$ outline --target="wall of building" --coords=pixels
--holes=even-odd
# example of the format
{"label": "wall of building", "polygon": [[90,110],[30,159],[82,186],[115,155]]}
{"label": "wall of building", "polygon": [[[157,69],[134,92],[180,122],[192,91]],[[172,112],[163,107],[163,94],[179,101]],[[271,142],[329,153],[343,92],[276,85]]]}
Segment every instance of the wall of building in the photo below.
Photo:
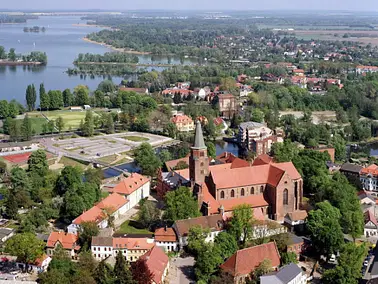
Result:
{"label": "wall of building", "polygon": [[[257,195],[264,194],[266,188],[266,184],[260,184],[256,185],[251,185],[239,187],[230,188],[222,189],[217,189],[216,195],[216,199],[219,200],[225,199],[223,200],[246,197],[252,195]],[[233,189],[234,191],[234,197],[231,197],[231,193]],[[225,196],[224,198],[221,198],[222,192],[224,192]],[[242,192],[244,188],[244,195],[242,195]]]}
{"label": "wall of building", "polygon": [[156,244],[157,246],[162,248],[165,252],[178,251],[179,249],[179,243],[177,242],[169,242],[157,241]]}

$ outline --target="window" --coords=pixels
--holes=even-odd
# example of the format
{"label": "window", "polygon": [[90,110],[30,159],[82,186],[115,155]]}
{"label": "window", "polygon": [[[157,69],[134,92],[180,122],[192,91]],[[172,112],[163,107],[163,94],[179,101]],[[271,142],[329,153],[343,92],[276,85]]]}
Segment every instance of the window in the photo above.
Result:
{"label": "window", "polygon": [[200,157],[204,157],[204,152],[200,152]]}
{"label": "window", "polygon": [[94,247],[93,250],[96,251],[96,247]]}
{"label": "window", "polygon": [[264,186],[261,186],[260,189],[260,193],[263,193],[264,189]]}
{"label": "window", "polygon": [[256,194],[255,193],[254,187],[251,187],[251,189],[250,194],[252,195]]}
{"label": "window", "polygon": [[231,190],[231,197],[235,197],[235,193],[234,190]]}
{"label": "window", "polygon": [[286,189],[284,189],[283,194],[283,203],[284,205],[288,205],[288,190]]}
{"label": "window", "polygon": [[245,195],[245,191],[243,187],[241,190],[241,196],[244,196]]}
{"label": "window", "polygon": [[199,171],[202,173],[200,174],[204,174],[204,170]]}
{"label": "window", "polygon": [[221,191],[220,198],[223,199],[225,198],[225,195],[224,191]]}
{"label": "window", "polygon": [[200,165],[202,168],[204,165],[204,163],[202,161]]}

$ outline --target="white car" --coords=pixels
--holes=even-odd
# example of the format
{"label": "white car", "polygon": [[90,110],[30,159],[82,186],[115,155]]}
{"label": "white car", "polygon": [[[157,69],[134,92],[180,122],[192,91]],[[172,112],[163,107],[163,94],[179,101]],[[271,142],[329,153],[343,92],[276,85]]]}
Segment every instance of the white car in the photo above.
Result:
{"label": "white car", "polygon": [[369,263],[369,260],[365,260],[363,264],[366,268],[367,267]]}

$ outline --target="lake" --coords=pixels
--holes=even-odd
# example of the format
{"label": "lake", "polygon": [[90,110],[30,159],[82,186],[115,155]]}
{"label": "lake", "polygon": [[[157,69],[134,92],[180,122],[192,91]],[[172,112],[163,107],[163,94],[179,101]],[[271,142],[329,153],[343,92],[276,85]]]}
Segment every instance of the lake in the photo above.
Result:
{"label": "lake", "polygon": [[[56,89],[63,90],[67,88],[73,89],[77,85],[82,84],[86,85],[92,90],[96,89],[99,83],[108,77],[97,76],[95,78],[75,76],[69,76],[64,72],[69,68],[74,67],[73,62],[79,53],[91,53],[102,54],[112,50],[104,46],[87,42],[82,40],[87,34],[101,30],[102,28],[82,26],[75,26],[72,24],[86,24],[79,17],[69,16],[62,17],[47,16],[34,20],[30,20],[25,24],[20,24],[0,25],[0,45],[5,47],[8,52],[11,47],[16,48],[16,53],[29,53],[33,51],[47,52],[48,62],[47,66],[41,67],[31,67],[23,66],[9,67],[0,66],[0,99],[15,99],[24,104],[25,104],[25,92],[27,85],[34,83],[38,89],[39,84],[43,82],[47,90],[52,89]],[[168,63],[168,58],[148,55],[139,55],[139,63]],[[34,33],[25,33],[22,28],[34,26],[46,27],[46,32]],[[169,58],[170,64],[180,64],[180,58]],[[114,76],[112,78],[114,83],[119,84],[123,78]],[[195,63],[193,60],[185,59],[184,64],[190,64]]]}

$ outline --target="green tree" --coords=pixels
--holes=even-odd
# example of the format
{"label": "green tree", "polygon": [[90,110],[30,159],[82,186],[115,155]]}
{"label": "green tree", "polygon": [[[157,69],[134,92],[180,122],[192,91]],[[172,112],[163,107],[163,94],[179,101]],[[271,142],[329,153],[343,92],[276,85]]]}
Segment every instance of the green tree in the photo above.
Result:
{"label": "green tree", "polygon": [[25,263],[25,264],[32,263],[39,257],[43,255],[44,251],[45,244],[41,240],[37,239],[35,235],[31,233],[24,233],[20,234],[17,234],[6,242],[5,247],[6,252],[17,257],[19,261]]}
{"label": "green tree", "polygon": [[137,164],[141,169],[144,175],[155,176],[158,168],[161,166],[161,162],[158,157],[155,153],[152,147],[149,143],[142,143],[139,147],[135,149],[134,154],[134,159]]}
{"label": "green tree", "polygon": [[60,115],[56,120],[56,122],[55,123],[59,133],[61,133],[64,128],[64,126],[65,124],[63,119]]}
{"label": "green tree", "polygon": [[146,200],[141,207],[138,215],[138,219],[144,228],[148,228],[155,222],[160,219],[161,212],[160,211],[152,201]]}
{"label": "green tree", "polygon": [[55,124],[54,120],[49,120],[47,124],[47,127],[50,133],[53,133],[55,129]]}
{"label": "green tree", "polygon": [[359,245],[352,243],[345,243],[342,248],[338,259],[338,263],[336,267],[332,269],[326,270],[322,278],[322,282],[326,284],[336,283],[355,284],[360,283],[358,281],[361,277],[360,271],[363,262],[367,254],[367,249],[366,245]]}
{"label": "green tree", "polygon": [[44,151],[39,149],[39,150],[32,152],[28,160],[28,172],[34,173],[40,176],[45,177],[49,169],[49,166],[47,161],[46,154]]}
{"label": "green tree", "polygon": [[64,106],[69,107],[67,106],[72,106],[74,103],[74,98],[73,94],[72,94],[70,89],[65,89],[63,92],[63,100]]}
{"label": "green tree", "polygon": [[297,256],[294,252],[283,252],[281,255],[281,263],[282,265],[286,265],[292,263],[298,263]]}
{"label": "green tree", "polygon": [[160,160],[163,164],[168,161],[172,160],[172,155],[167,149],[163,149],[163,150],[159,152],[159,158]]}
{"label": "green tree", "polygon": [[298,147],[292,142],[289,140],[285,140],[284,143],[274,143],[271,148],[272,154],[277,162],[288,162],[294,160],[294,158],[298,155],[299,151]]}
{"label": "green tree", "polygon": [[21,130],[23,140],[28,141],[30,141],[32,137],[33,133],[32,124],[29,118],[28,114],[26,114],[24,118],[22,123]]}
{"label": "green tree", "polygon": [[96,223],[94,222],[82,222],[80,226],[79,241],[83,249],[89,249],[91,246],[92,237],[94,237],[98,235],[99,233],[99,229]]}
{"label": "green tree", "polygon": [[237,241],[234,236],[226,232],[221,232],[221,233],[217,235],[214,241],[215,245],[219,247],[220,250],[220,254],[223,259],[226,259],[235,253],[238,249],[238,245]]}
{"label": "green tree", "polygon": [[41,82],[39,91],[40,101],[40,107],[42,110],[46,110],[50,108],[50,98],[48,94],[47,95],[43,82],[42,84]]}
{"label": "green tree", "polygon": [[210,229],[203,229],[201,226],[197,225],[199,226],[194,226],[189,229],[188,237],[187,242],[188,240],[188,248],[189,248],[191,252],[193,252],[195,256],[199,256],[197,255],[204,249],[206,249],[205,245],[205,241],[207,237],[210,233]]}
{"label": "green tree", "polygon": [[49,106],[50,109],[59,109],[64,106],[64,101],[62,93],[60,90],[50,90],[48,93],[50,105]]}
{"label": "green tree", "polygon": [[114,124],[113,117],[111,113],[109,113],[106,117],[105,130],[107,134],[111,134],[114,133],[114,127],[115,129]]}
{"label": "green tree", "polygon": [[74,92],[75,101],[78,106],[88,105],[89,103],[89,90],[87,86],[81,85],[77,85],[79,86],[75,87]]}
{"label": "green tree", "polygon": [[203,250],[200,251],[197,257],[195,265],[195,274],[198,281],[204,281],[205,283],[209,283],[210,278],[218,269],[219,265],[223,263],[224,259],[221,257],[221,253],[219,247],[215,246],[212,244],[206,244]]}
{"label": "green tree", "polygon": [[16,219],[18,212],[18,206],[14,190],[10,190],[9,193],[7,200],[5,204],[5,212],[7,217],[14,220]]}
{"label": "green tree", "polygon": [[198,204],[190,189],[186,187],[181,187],[176,190],[168,192],[165,197],[166,209],[164,214],[164,218],[173,221],[191,218],[198,217],[201,215],[199,211]]}
{"label": "green tree", "polygon": [[206,142],[207,152],[209,157],[214,158],[216,157],[216,148],[214,144],[215,143],[210,142]]}
{"label": "green tree", "polygon": [[61,271],[58,269],[49,269],[49,270],[39,275],[39,277],[38,277],[41,284],[70,284],[71,282],[69,278]]}
{"label": "green tree", "polygon": [[82,172],[79,168],[70,166],[66,166],[62,171],[56,182],[55,190],[58,195],[64,195],[68,190],[72,189],[76,189],[82,182],[81,175],[82,177]]}
{"label": "green tree", "polygon": [[91,110],[87,110],[83,127],[82,131],[84,135],[89,137],[94,135],[94,122],[93,113]]}
{"label": "green tree", "polygon": [[273,270],[272,268],[272,264],[270,259],[265,259],[255,268],[254,272],[252,272],[250,276],[250,280],[245,283],[248,284],[254,284],[259,283],[260,276],[267,274]]}
{"label": "green tree", "polygon": [[114,274],[116,278],[115,284],[132,284],[137,283],[133,278],[129,267],[122,253],[122,250],[119,250],[116,257],[116,262],[114,268]]}
{"label": "green tree", "polygon": [[28,85],[26,91],[26,99],[28,110],[29,111],[33,111],[35,109],[36,97],[36,91],[34,85],[32,84],[33,85]]}
{"label": "green tree", "polygon": [[4,119],[8,117],[9,115],[9,108],[8,101],[6,100],[0,100],[0,119]]}
{"label": "green tree", "polygon": [[14,48],[10,48],[8,55],[8,59],[11,61],[16,61],[16,55],[15,50]]}
{"label": "green tree", "polygon": [[235,239],[242,242],[243,246],[245,244],[247,240],[251,237],[252,231],[252,226],[254,222],[253,214],[252,210],[248,204],[243,204],[233,208],[233,216],[230,222],[229,223],[229,233],[234,236]]}
{"label": "green tree", "polygon": [[104,260],[100,262],[95,271],[94,276],[95,279],[97,284],[114,284],[116,279],[115,278],[114,273],[111,267],[107,264],[106,264]]}
{"label": "green tree", "polygon": [[341,227],[339,222],[341,215],[339,210],[331,205],[328,201],[325,201],[317,204],[317,210],[313,210],[309,212],[307,224],[307,228],[311,236],[311,239],[315,248],[318,252],[320,256],[320,254],[324,255],[328,258],[332,254],[336,254],[341,247],[344,239]]}
{"label": "green tree", "polygon": [[255,122],[259,122],[259,123],[263,122],[264,118],[264,114],[260,109],[256,108],[254,108],[251,115],[251,120]]}
{"label": "green tree", "polygon": [[165,127],[163,132],[170,137],[174,139],[176,138],[177,133],[177,129],[174,123],[170,122],[165,126]]}
{"label": "green tree", "polygon": [[116,86],[114,84],[111,80],[104,80],[98,85],[97,90],[98,90],[106,94],[108,93],[112,93],[116,90]]}

